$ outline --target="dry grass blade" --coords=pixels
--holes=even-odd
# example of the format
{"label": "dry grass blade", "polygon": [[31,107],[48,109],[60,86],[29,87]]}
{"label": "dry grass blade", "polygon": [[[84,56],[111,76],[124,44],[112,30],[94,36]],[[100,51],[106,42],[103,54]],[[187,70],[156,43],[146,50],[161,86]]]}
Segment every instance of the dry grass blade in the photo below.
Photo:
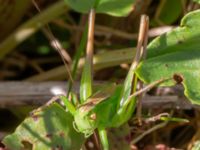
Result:
{"label": "dry grass blade", "polygon": [[132,69],[134,70],[136,68],[140,61],[143,56],[144,52],[145,48],[144,50],[143,46],[145,42],[146,36],[148,37],[148,32],[147,32],[148,30],[146,29],[148,24],[147,25],[148,17],[146,15],[142,15],[141,20],[139,32],[138,41],[137,45],[135,58],[131,66]]}
{"label": "dry grass blade", "polygon": [[[130,40],[137,39],[138,35],[137,33],[130,33],[117,29],[116,29],[109,27],[97,24],[95,26],[95,32],[94,34],[98,36],[113,36],[118,37],[124,39]],[[170,31],[175,27],[173,26],[168,26],[164,25],[166,26],[155,27],[150,29],[148,33],[148,37],[155,37],[160,35],[166,32]],[[64,28],[68,30],[77,31],[84,31],[84,27],[82,26],[78,26],[69,24],[60,19],[57,19],[53,21],[54,24],[62,28]]]}
{"label": "dry grass blade", "polygon": [[[141,45],[138,45],[140,46],[137,48],[141,48],[141,58],[144,59],[145,59],[146,55],[146,49],[148,41],[148,37],[149,25],[149,20],[148,16],[144,15],[141,18],[140,30],[139,39],[137,39],[141,41]],[[142,111],[142,102],[141,102],[144,95],[144,93],[138,96],[137,112],[137,116],[139,124],[140,125],[142,125],[142,121],[141,117]],[[140,83],[140,89],[143,89],[143,83]],[[140,44],[139,41],[137,42]]]}
{"label": "dry grass blade", "polygon": [[133,140],[131,141],[131,145],[134,145],[135,144],[142,139],[142,138],[151,133],[154,131],[155,131],[166,126],[168,122],[163,122],[161,123],[156,125],[146,131],[139,136]]}

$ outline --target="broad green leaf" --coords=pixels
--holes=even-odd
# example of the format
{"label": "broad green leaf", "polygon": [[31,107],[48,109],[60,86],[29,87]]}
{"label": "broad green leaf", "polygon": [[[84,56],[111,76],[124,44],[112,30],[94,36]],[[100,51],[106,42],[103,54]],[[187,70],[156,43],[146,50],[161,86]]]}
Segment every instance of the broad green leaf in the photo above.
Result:
{"label": "broad green leaf", "polygon": [[147,83],[150,83],[159,79],[163,78],[174,77],[175,80],[168,81],[162,84],[164,86],[171,86],[176,84],[177,80],[182,83],[185,89],[185,95],[190,99],[192,103],[196,104],[200,104],[200,27],[199,29],[200,23],[200,10],[195,11],[188,14],[183,18],[181,22],[181,26],[166,34],[162,35],[154,40],[148,45],[147,60],[146,60],[140,64],[136,72],[140,79]]}
{"label": "broad green leaf", "polygon": [[84,139],[82,134],[76,132],[72,126],[73,118],[70,113],[66,112],[65,111],[62,107],[55,103],[50,106],[47,107],[42,110],[34,112],[31,116],[25,119],[18,127],[14,133],[4,138],[3,142],[9,150],[15,150],[28,149],[35,150],[50,150],[54,149],[75,150],[80,150],[81,147],[84,142]]}
{"label": "broad green leaf", "polygon": [[158,25],[163,24],[171,24],[175,22],[180,16],[183,10],[182,11],[183,7],[183,3],[186,1],[182,0],[164,0],[160,1],[159,5],[156,11],[156,14],[153,21],[153,24],[157,25],[158,23]]}
{"label": "broad green leaf", "polygon": [[114,16],[125,16],[129,14],[129,13],[133,8],[133,4],[135,0],[65,0],[66,3],[73,9],[78,12],[83,13],[88,13],[90,9],[95,7],[96,12],[99,13],[105,13]]}

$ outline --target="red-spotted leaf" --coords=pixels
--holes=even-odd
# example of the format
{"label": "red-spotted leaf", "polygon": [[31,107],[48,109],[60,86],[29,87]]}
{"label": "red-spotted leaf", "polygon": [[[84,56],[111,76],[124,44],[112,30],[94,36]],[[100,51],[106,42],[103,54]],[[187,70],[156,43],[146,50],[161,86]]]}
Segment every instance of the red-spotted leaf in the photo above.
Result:
{"label": "red-spotted leaf", "polygon": [[72,125],[73,119],[73,118],[70,113],[65,111],[62,107],[57,104],[52,104],[52,105],[45,108],[41,110],[36,112],[29,117],[24,120],[17,128],[13,134],[6,136],[3,140],[3,142],[8,150],[20,150],[24,149],[29,150],[27,149],[36,150],[51,150],[55,149],[72,150],[80,150],[81,147],[85,140],[82,134],[75,131]]}

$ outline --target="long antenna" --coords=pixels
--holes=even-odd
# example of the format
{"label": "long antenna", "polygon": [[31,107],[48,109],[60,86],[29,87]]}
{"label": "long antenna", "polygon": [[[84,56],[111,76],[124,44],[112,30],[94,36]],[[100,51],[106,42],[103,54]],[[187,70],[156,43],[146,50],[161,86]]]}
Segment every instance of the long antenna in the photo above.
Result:
{"label": "long antenna", "polygon": [[[48,24],[46,24],[42,29],[43,33],[45,34],[49,41],[51,46],[53,47],[51,48],[54,48],[59,54],[60,55],[63,62],[67,71],[69,78],[71,81],[72,83],[73,81],[73,79],[71,74],[69,65],[67,65],[71,63],[71,59],[69,55],[66,51],[62,46],[59,41],[54,35],[51,30]],[[36,1],[34,0],[32,0],[33,5],[34,5],[38,12],[41,12],[41,10],[38,5]]]}

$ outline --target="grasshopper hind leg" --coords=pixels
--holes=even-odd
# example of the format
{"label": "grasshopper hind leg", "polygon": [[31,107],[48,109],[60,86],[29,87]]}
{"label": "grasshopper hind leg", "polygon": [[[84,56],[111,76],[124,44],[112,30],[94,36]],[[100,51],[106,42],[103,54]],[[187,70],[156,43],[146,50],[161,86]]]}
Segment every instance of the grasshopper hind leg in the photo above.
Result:
{"label": "grasshopper hind leg", "polygon": [[99,128],[98,128],[99,137],[101,142],[102,148],[104,150],[109,150],[109,145],[108,140],[107,133],[104,127],[103,129]]}

